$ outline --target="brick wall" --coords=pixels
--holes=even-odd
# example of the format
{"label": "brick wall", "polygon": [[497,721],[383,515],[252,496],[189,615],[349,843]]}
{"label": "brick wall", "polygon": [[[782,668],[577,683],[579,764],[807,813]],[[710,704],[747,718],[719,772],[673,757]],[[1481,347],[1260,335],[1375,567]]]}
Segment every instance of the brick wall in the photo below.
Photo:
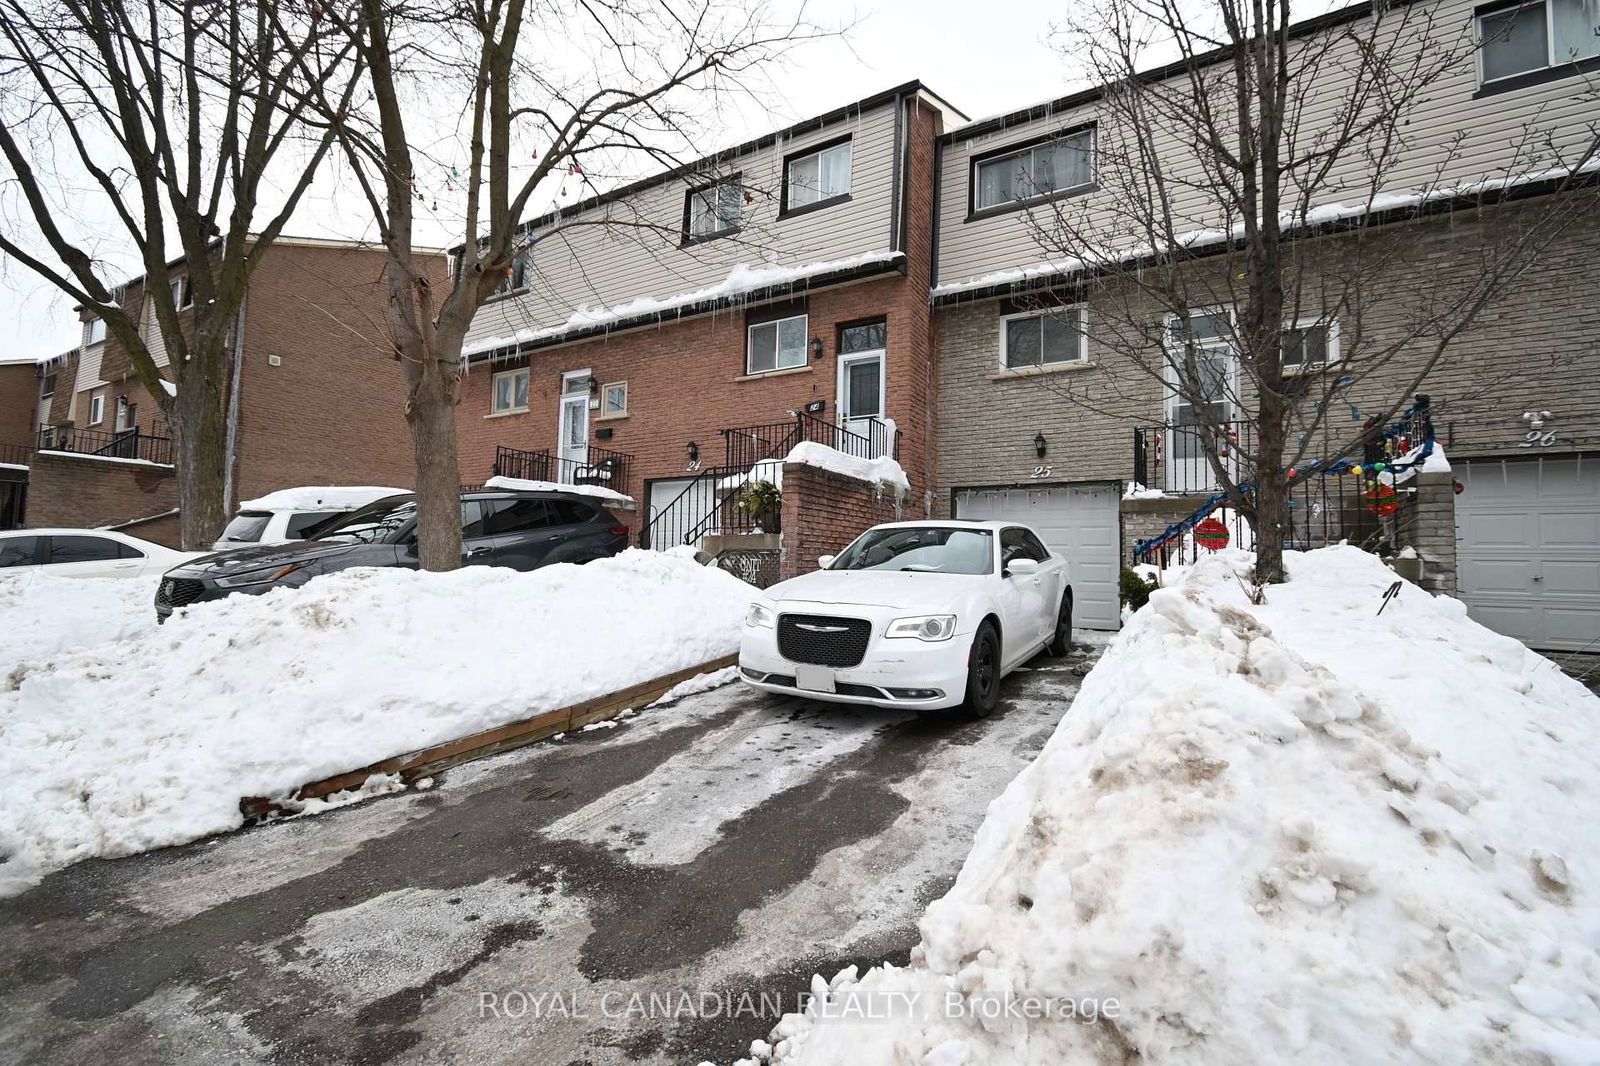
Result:
{"label": "brick wall", "polygon": [[[86,528],[123,523],[160,514],[177,506],[176,479],[170,467],[115,461],[92,457],[50,453],[36,453],[31,464],[27,524],[31,528]],[[135,535],[156,539],[150,532],[129,529]],[[175,534],[171,541],[160,541],[176,545]]]}
{"label": "brick wall", "polygon": [[[698,443],[703,466],[721,465],[725,450],[719,429],[792,420],[788,412],[820,399],[826,403],[823,419],[836,421],[838,325],[878,317],[887,319],[886,410],[901,431],[900,461],[906,469],[917,505],[933,478],[932,420],[929,415],[936,386],[931,363],[931,325],[926,298],[931,247],[931,184],[934,116],[920,105],[912,113],[906,273],[813,292],[807,297],[808,332],[823,343],[823,354],[802,368],[757,376],[746,375],[746,325],[743,311],[737,309],[544,350],[494,365],[474,364],[464,381],[458,419],[462,481],[476,484],[490,475],[496,445],[532,450],[557,449],[559,399],[564,373],[589,369],[601,383],[628,382],[627,417],[602,419],[591,411],[590,442],[634,457],[625,490],[647,506],[646,480],[687,476],[688,442]],[[529,411],[503,415],[491,414],[492,377],[498,372],[530,366]],[[610,428],[611,439],[595,439],[595,430]]]}
{"label": "brick wall", "polygon": [[881,489],[860,480],[802,464],[785,464],[783,470],[780,581],[816,570],[818,555],[838,553],[862,532],[876,524],[912,517],[903,503],[883,494]]}
{"label": "brick wall", "polygon": [[0,444],[22,444],[31,441],[36,427],[40,381],[34,363],[0,364]]}
{"label": "brick wall", "polygon": [[[1134,427],[1163,421],[1162,387],[1147,373],[1095,344],[1096,331],[1115,330],[1111,313],[1159,322],[1161,309],[1132,295],[1101,288],[1089,293],[1089,365],[1029,377],[1003,372],[999,364],[999,300],[939,308],[935,313],[938,402],[937,492],[946,498],[953,487],[1019,483],[1038,462],[1053,466],[1052,481],[1072,481],[1131,478]],[[1359,409],[1374,408],[1387,397],[1427,391],[1435,399],[1437,430],[1450,455],[1462,457],[1515,453],[1526,429],[1519,415],[1530,408],[1554,410],[1559,442],[1548,453],[1600,447],[1600,302],[1594,301],[1592,264],[1600,252],[1600,213],[1593,212],[1567,227],[1536,264],[1453,344],[1445,359],[1414,389],[1412,380],[1428,353],[1427,343],[1417,342],[1352,386],[1345,398]],[[1363,238],[1363,255],[1389,265],[1368,284],[1359,322],[1368,352],[1409,328],[1431,292],[1455,290],[1502,234],[1516,234],[1542,206],[1535,201],[1387,227]],[[1337,286],[1357,246],[1351,237],[1328,237],[1296,246],[1306,271],[1296,282],[1309,307],[1316,292]],[[1205,259],[1191,267],[1195,293],[1227,291],[1226,262]],[[1353,428],[1347,407],[1341,405],[1326,423],[1342,442]],[[1044,460],[1034,457],[1032,438],[1041,431],[1050,443]]]}

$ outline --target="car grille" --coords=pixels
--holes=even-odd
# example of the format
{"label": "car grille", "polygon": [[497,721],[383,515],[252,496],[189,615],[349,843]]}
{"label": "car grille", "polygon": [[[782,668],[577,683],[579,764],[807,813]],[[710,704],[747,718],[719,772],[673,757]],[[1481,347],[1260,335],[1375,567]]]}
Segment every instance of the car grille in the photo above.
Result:
{"label": "car grille", "polygon": [[862,619],[794,614],[784,614],[779,617],[777,632],[779,650],[783,657],[794,662],[836,667],[850,667],[858,665],[864,657],[871,631],[871,622]]}
{"label": "car grille", "polygon": [[168,578],[163,578],[158,588],[156,598],[156,606],[164,608],[174,608],[184,606],[195,602],[204,594],[205,588],[203,583],[197,580]]}

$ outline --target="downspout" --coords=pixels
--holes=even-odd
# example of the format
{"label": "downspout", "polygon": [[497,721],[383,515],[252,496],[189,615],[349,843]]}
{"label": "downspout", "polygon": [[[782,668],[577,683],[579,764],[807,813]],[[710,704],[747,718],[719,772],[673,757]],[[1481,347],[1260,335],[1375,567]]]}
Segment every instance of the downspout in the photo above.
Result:
{"label": "downspout", "polygon": [[244,324],[248,293],[248,286],[241,299],[234,325],[230,357],[230,379],[226,418],[225,450],[224,501],[225,515],[231,516],[234,499],[239,405],[242,385],[242,367]]}

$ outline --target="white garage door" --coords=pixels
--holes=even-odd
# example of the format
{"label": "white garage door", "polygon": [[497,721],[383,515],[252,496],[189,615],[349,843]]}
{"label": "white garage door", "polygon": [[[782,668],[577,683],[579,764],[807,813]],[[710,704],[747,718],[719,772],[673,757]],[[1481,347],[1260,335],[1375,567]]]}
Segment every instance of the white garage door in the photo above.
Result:
{"label": "white garage door", "polygon": [[1600,458],[1586,458],[1454,463],[1465,491],[1457,497],[1458,589],[1473,618],[1491,628],[1543,649],[1579,650],[1600,637]]}
{"label": "white garage door", "polygon": [[1055,553],[1067,559],[1074,596],[1074,625],[1082,628],[1112,630],[1119,628],[1120,495],[1115,483],[1089,483],[1024,489],[980,489],[959,491],[954,502],[956,518],[1013,521],[1032,527]]}
{"label": "white garage door", "polygon": [[649,544],[652,549],[663,550],[689,542],[698,547],[705,532],[703,523],[715,502],[713,487],[703,482],[686,498],[683,492],[697,479],[691,478],[657,480],[650,483],[647,501],[647,517],[650,522]]}

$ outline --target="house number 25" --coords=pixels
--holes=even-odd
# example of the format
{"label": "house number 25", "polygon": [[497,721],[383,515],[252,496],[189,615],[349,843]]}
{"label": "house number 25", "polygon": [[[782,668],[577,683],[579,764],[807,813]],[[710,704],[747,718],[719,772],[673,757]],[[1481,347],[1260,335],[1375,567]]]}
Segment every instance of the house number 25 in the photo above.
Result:
{"label": "house number 25", "polygon": [[1042,479],[1052,476],[1053,468],[1051,465],[1036,465],[1028,476],[1032,479]]}

